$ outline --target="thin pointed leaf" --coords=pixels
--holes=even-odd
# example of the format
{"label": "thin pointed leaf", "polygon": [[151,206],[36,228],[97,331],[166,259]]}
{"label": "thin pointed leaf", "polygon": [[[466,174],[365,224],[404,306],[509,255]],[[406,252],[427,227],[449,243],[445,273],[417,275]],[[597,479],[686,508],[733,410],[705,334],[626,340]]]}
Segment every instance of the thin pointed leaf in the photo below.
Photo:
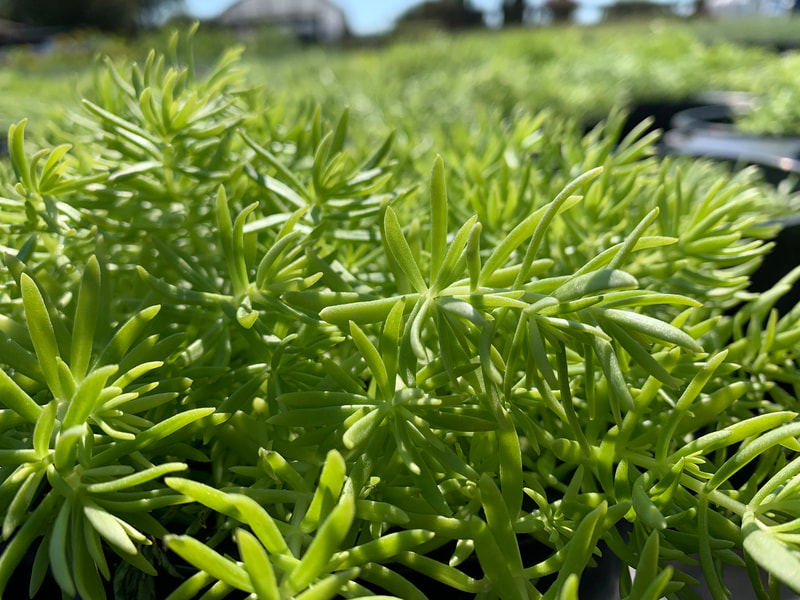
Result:
{"label": "thin pointed leaf", "polygon": [[117,371],[117,365],[108,365],[93,371],[83,380],[71,399],[62,426],[66,429],[84,423],[94,410],[100,398],[101,393],[109,377]]}
{"label": "thin pointed leaf", "polygon": [[70,359],[70,367],[73,375],[79,380],[83,378],[86,373],[91,357],[101,292],[100,288],[101,282],[100,266],[94,254],[88,261],[82,279],[75,311]]}
{"label": "thin pointed leaf", "polygon": [[216,511],[249,525],[261,542],[271,554],[281,554],[288,553],[288,548],[282,534],[270,515],[254,499],[238,494],[227,494],[210,486],[182,478],[165,478],[166,485],[175,490]]}
{"label": "thin pointed leaf", "polygon": [[387,207],[384,220],[384,225],[387,237],[386,241],[393,256],[407,277],[414,288],[419,293],[424,293],[427,289],[427,285],[424,280],[407,240],[402,232],[398,219],[391,207]]}
{"label": "thin pointed leaf", "polygon": [[386,368],[379,352],[356,323],[350,321],[350,330],[352,338],[359,352],[365,361],[377,384],[380,394],[380,398],[387,399],[391,398],[394,393],[394,382],[389,381]]}
{"label": "thin pointed leaf", "polygon": [[27,421],[31,423],[37,423],[42,413],[42,408],[14,381],[6,374],[4,370],[0,369],[0,403],[7,408],[11,409]]}
{"label": "thin pointed leaf", "polygon": [[235,535],[238,548],[253,587],[260,600],[280,600],[280,594],[273,569],[265,550],[253,535],[242,529],[238,529]]}
{"label": "thin pointed leaf", "polygon": [[434,160],[431,174],[430,185],[431,225],[431,281],[436,281],[445,255],[447,242],[448,218],[447,193],[443,160],[438,154]]}
{"label": "thin pointed leaf", "polygon": [[320,522],[324,521],[335,504],[344,484],[347,466],[343,457],[337,450],[331,450],[327,454],[320,477],[318,486],[315,491],[308,509],[299,526],[301,530],[308,532],[314,531]]}
{"label": "thin pointed leaf", "polygon": [[220,581],[224,582],[234,588],[250,593],[255,592],[246,570],[232,561],[224,557],[204,544],[189,536],[167,535],[164,540],[166,545],[189,563],[204,571]]}
{"label": "thin pointed leaf", "polygon": [[27,274],[23,273],[20,277],[20,283],[27,324],[31,339],[41,368],[48,386],[57,398],[64,399],[64,391],[58,374],[57,359],[60,354],[53,327],[43,298],[36,284]]}
{"label": "thin pointed leaf", "polygon": [[800,559],[796,550],[791,549],[780,542],[766,530],[760,527],[753,513],[748,510],[742,518],[742,532],[744,537],[743,546],[746,553],[765,570],[772,574],[789,587],[796,593],[800,593]]}
{"label": "thin pointed leaf", "polygon": [[334,553],[346,536],[355,515],[354,497],[345,494],[327,517],[309,546],[300,562],[283,582],[281,587],[286,589],[290,593],[295,594],[304,589],[324,573],[326,567]]}

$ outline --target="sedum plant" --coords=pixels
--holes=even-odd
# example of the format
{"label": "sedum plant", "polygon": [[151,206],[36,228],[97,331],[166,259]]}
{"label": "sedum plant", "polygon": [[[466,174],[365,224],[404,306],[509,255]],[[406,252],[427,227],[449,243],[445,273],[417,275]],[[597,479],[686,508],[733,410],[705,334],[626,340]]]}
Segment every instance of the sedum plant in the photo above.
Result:
{"label": "sedum plant", "polygon": [[[271,104],[238,67],[234,50],[209,69],[193,65],[190,31],[182,43],[175,36],[166,54],[151,52],[142,64],[104,64],[82,114],[71,115],[53,129],[74,143],[37,149],[24,139],[25,121],[9,128],[10,164],[0,171],[4,265],[0,287],[0,501],[3,517],[0,588],[8,598],[11,575],[25,562],[32,598],[49,579],[68,597],[317,599],[373,597],[426,598],[429,584],[478,599],[578,598],[580,579],[605,551],[619,557],[622,598],[696,598],[698,582],[682,568],[699,563],[714,598],[730,597],[721,575],[728,569],[746,569],[758,598],[778,598],[781,583],[800,591],[797,490],[800,485],[797,355],[800,308],[781,316],[772,307],[800,276],[797,268],[763,296],[747,293],[748,278],[767,252],[785,201],[750,172],[731,176],[715,164],[656,158],[645,124],[621,140],[622,115],[615,113],[585,136],[571,120],[520,111],[511,122],[476,113],[481,132],[444,122],[435,137],[447,140],[428,175],[408,147],[350,134],[348,110],[330,123],[323,110]],[[165,590],[168,573],[183,579]]]}

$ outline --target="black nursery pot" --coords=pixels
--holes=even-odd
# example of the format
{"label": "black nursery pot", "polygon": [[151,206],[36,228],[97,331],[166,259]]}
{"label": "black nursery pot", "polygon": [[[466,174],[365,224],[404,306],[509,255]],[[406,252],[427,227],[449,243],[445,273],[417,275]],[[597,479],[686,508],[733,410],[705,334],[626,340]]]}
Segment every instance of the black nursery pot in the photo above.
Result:
{"label": "black nursery pot", "polygon": [[[625,108],[626,117],[619,136],[623,138],[646,119],[652,120],[648,131],[658,130],[666,131],[671,128],[674,116],[683,111],[705,104],[700,98],[682,98],[670,100],[646,101]],[[589,118],[583,123],[585,134],[596,127],[601,120]]]}
{"label": "black nursery pot", "polygon": [[746,164],[758,166],[769,183],[778,184],[790,177],[800,178],[800,137],[784,136],[761,136],[742,133],[734,126],[734,120],[737,115],[752,109],[752,98],[738,93],[717,93],[707,97],[715,103],[690,108],[676,113],[672,120],[672,129],[666,133],[663,140],[666,153],[710,158],[736,164]]}
{"label": "black nursery pot", "polygon": [[[735,117],[753,109],[755,101],[751,95],[738,92],[715,92],[704,96],[710,103],[702,106],[690,107],[675,114],[672,120],[672,128],[664,137],[664,150],[669,153],[706,157],[739,165],[749,164],[758,166],[767,182],[776,185],[792,177],[794,189],[800,189],[800,137],[784,136],[761,136],[744,134],[737,129],[734,123]],[[751,278],[750,292],[765,292],[799,264],[797,249],[800,245],[800,215],[780,220],[777,224],[781,227],[779,234],[773,241],[774,247]],[[800,301],[800,286],[796,285],[775,304],[780,314],[785,314]]]}
{"label": "black nursery pot", "polygon": [[[761,265],[751,276],[750,292],[763,292],[768,290],[784,276],[800,264],[800,257],[797,252],[800,247],[800,215],[784,219],[779,221],[781,228],[777,236],[773,241],[774,247],[765,257]],[[775,306],[780,315],[787,314],[800,300],[800,283],[796,283],[789,292],[779,299]]]}
{"label": "black nursery pot", "polygon": [[650,130],[668,131],[672,127],[673,120],[676,115],[703,105],[705,103],[700,99],[689,99],[668,100],[639,103],[628,110],[626,120],[621,133],[623,138],[642,122],[646,119],[651,119]]}
{"label": "black nursery pot", "polygon": [[[682,122],[680,115],[697,115],[696,121],[716,121],[721,116],[717,115],[703,116],[702,111],[703,107],[724,105],[732,112],[722,115],[722,123],[732,123],[731,114],[737,114],[751,110],[756,100],[751,94],[743,92],[711,91],[684,97],[653,100],[644,100],[630,106],[626,109],[627,117],[622,129],[622,138],[629,133],[646,119],[651,119],[649,130],[659,130],[666,132],[673,128],[680,127]],[[593,127],[597,123],[589,123]],[[698,115],[697,109],[701,111]],[[588,126],[587,131],[592,128]]]}
{"label": "black nursery pot", "polygon": [[[794,175],[800,181],[800,137],[780,136],[759,136],[742,133],[735,125],[735,117],[753,110],[757,99],[751,94],[744,92],[720,91],[711,91],[680,99],[645,102],[630,107],[621,133],[623,138],[646,119],[651,119],[650,131],[657,129],[666,132],[658,146],[662,154],[670,154],[710,158],[738,165],[745,164],[759,166],[768,182],[777,184]],[[588,123],[587,131],[591,129],[596,123]],[[795,190],[800,188],[795,182]]]}
{"label": "black nursery pot", "polygon": [[[584,600],[619,600],[619,581],[621,562],[607,546],[604,542],[600,541],[599,546],[602,556],[594,556],[594,564],[586,569],[581,576],[579,586],[579,599]],[[476,597],[474,593],[461,591],[439,582],[402,564],[394,563],[387,565],[395,572],[403,576],[423,593],[428,599],[470,600]],[[522,560],[525,565],[531,565],[546,560],[552,553],[552,549],[546,547],[528,535],[519,535],[518,540]],[[458,566],[459,570],[474,578],[480,579],[483,575],[477,558],[474,553]],[[455,543],[450,543],[430,552],[425,555],[446,565],[455,547]],[[556,580],[557,572],[540,579],[541,589],[546,589]],[[388,590],[379,589],[363,581],[377,593],[391,594]]]}

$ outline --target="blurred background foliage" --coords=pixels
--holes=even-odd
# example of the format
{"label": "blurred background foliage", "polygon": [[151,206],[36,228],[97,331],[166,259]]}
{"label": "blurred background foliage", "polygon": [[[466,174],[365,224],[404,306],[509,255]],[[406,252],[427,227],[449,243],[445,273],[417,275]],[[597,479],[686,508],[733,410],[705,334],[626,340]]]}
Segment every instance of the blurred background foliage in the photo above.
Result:
{"label": "blurred background foliage", "polygon": [[[233,274],[214,229],[201,220],[230,205],[212,192],[221,184],[231,191],[231,210],[263,198],[260,160],[287,166],[278,175],[298,173],[306,184],[273,188],[266,211],[286,211],[288,204],[304,204],[296,193],[314,190],[304,227],[317,226],[320,214],[344,223],[338,231],[320,231],[315,251],[279,264],[273,290],[265,287],[258,300],[269,306],[269,294],[314,284],[303,278],[307,263],[331,258],[360,275],[367,290],[394,295],[386,280],[367,276],[387,271],[381,247],[359,246],[365,239],[334,237],[342,231],[365,233],[381,201],[394,201],[413,247],[421,249],[426,225],[425,185],[434,153],[442,153],[452,203],[445,230],[479,212],[487,250],[509,235],[509,228],[547,202],[572,179],[598,163],[608,167],[585,200],[586,210],[549,228],[545,243],[556,265],[553,276],[567,275],[659,213],[652,210],[703,198],[702,211],[656,223],[657,234],[687,241],[648,252],[648,260],[628,267],[645,288],[673,293],[687,289],[716,302],[689,325],[708,332],[708,346],[728,350],[742,366],[742,386],[750,394],[735,410],[797,408],[797,391],[761,385],[766,376],[798,386],[794,362],[785,360],[783,346],[772,349],[773,332],[796,327],[796,309],[780,324],[775,316],[764,326],[764,346],[749,342],[762,337],[768,302],[754,303],[724,328],[714,326],[727,309],[741,300],[747,279],[768,247],[761,242],[775,233],[764,221],[790,212],[782,197],[748,170],[731,177],[724,166],[686,159],[655,159],[654,137],[641,128],[627,137],[622,133],[626,111],[644,102],[679,100],[716,88],[755,93],[756,109],[740,117],[739,127],[759,133],[800,131],[792,98],[797,98],[797,53],[742,44],[706,22],[633,21],[588,28],[560,26],[444,34],[433,28],[400,32],[376,45],[349,40],[342,45],[307,48],[284,30],[266,26],[245,32],[202,27],[195,41],[200,97],[216,105],[208,114],[198,108],[191,126],[172,129],[170,119],[142,113],[132,56],[141,62],[151,46],[173,55],[166,32],[144,31],[136,39],[79,31],[54,35],[44,44],[3,53],[0,127],[29,116],[29,147],[69,141],[75,146],[63,165],[70,200],[78,208],[66,214],[62,205],[26,205],[19,189],[8,187],[10,229],[18,232],[8,247],[20,246],[31,225],[56,228],[74,218],[91,225],[78,233],[65,227],[73,253],[67,268],[54,269],[56,279],[45,282],[56,291],[76,289],[76,266],[90,262],[98,208],[112,207],[99,226],[106,229],[111,253],[160,275],[145,282],[182,298],[184,278],[199,284],[200,300],[238,295]],[[189,311],[178,302],[158,318],[170,334],[177,327],[200,339],[170,363],[170,382],[196,377],[188,405],[206,408],[211,391],[232,398],[239,381],[218,371],[222,363],[249,371],[252,346],[237,325],[232,336],[222,311]],[[249,482],[251,472],[222,469],[233,465],[251,467],[264,433],[247,414],[219,430],[224,441],[214,450],[214,483]],[[265,347],[270,360],[269,394],[307,384],[292,379],[306,375],[314,385],[323,376],[315,355],[345,339],[327,329],[318,340],[310,328],[296,344],[307,371],[295,369],[283,345]],[[387,164],[359,173],[360,165],[373,165],[372,152],[394,130],[395,145]],[[113,274],[119,291],[146,288],[139,271],[123,268]],[[225,48],[237,43],[244,47],[244,68],[237,71],[235,50],[227,53],[219,86],[215,62]],[[320,152],[323,131],[334,131],[338,152]],[[729,232],[742,244],[708,257]],[[277,237],[258,229],[260,251],[275,246]],[[122,294],[117,303],[120,314],[130,312],[131,299]],[[696,365],[685,362],[676,373],[688,380]],[[12,181],[7,161],[0,161],[0,180]],[[119,122],[145,136],[120,136]],[[548,482],[560,495],[569,493],[564,481]],[[638,432],[640,444],[654,437],[652,428]],[[95,70],[95,55],[107,55],[111,60]],[[264,311],[263,324],[280,323],[272,312]],[[153,79],[156,92],[163,100],[166,85]],[[243,303],[236,319],[254,314]],[[711,244],[693,244],[698,236],[711,236]],[[298,444],[273,436],[290,451]],[[637,383],[647,375],[631,365]],[[347,290],[350,283],[326,274]],[[781,343],[794,343],[794,328]],[[657,317],[676,317],[671,307]],[[339,155],[330,170],[329,154]],[[181,236],[191,226],[197,235]]]}
{"label": "blurred background foliage", "polygon": [[[800,83],[796,75],[800,59],[797,51],[781,52],[758,43],[775,23],[784,40],[800,40],[800,22],[795,18],[750,21],[749,29],[741,22],[656,20],[619,22],[590,27],[564,25],[450,33],[437,29],[404,30],[379,41],[350,40],[338,45],[310,46],[301,43],[285,29],[267,25],[243,33],[220,27],[202,27],[198,33],[197,60],[199,68],[209,68],[222,49],[237,43],[245,47],[244,60],[254,82],[262,82],[269,100],[291,107],[320,103],[333,115],[350,106],[354,124],[378,139],[397,128],[401,144],[408,130],[408,115],[414,115],[413,130],[433,132],[442,125],[456,123],[469,128],[479,121],[464,122],[464,116],[489,112],[503,119],[545,108],[576,119],[580,127],[592,127],[614,107],[633,108],[642,103],[682,100],[710,90],[746,91],[755,95],[755,109],[739,116],[739,126],[750,133],[800,133],[796,104]],[[156,28],[129,39],[85,30],[58,33],[41,46],[5,47],[0,55],[0,128],[28,115],[33,135],[49,118],[57,120],[64,111],[75,107],[91,83],[91,68],[96,56],[106,55],[123,62],[127,56],[143,56],[145,48],[166,48],[167,32]],[[430,137],[413,141],[416,154],[432,148],[435,140]],[[754,43],[743,43],[743,35],[750,32]]]}
{"label": "blurred background foliage", "polygon": [[25,25],[34,26],[56,27],[61,29],[92,28],[131,35],[143,26],[152,25],[161,13],[171,5],[178,5],[181,0],[1,0],[0,5],[0,16]]}

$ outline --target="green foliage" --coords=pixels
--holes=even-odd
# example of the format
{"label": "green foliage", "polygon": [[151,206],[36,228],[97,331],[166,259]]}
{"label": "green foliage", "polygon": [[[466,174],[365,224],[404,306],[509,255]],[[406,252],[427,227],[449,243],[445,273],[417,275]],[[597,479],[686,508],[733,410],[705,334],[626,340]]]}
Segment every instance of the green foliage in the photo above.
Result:
{"label": "green foliage", "polygon": [[[756,109],[737,118],[739,126],[754,133],[786,134],[797,131],[797,109],[793,100],[797,95],[797,52],[778,53],[762,47],[733,45],[741,33],[756,38],[767,34],[773,44],[782,31],[790,44],[798,28],[790,18],[764,20],[639,22],[588,27],[560,27],[506,30],[502,35],[484,31],[453,35],[438,34],[409,40],[398,34],[381,48],[298,48],[297,42],[274,28],[255,29],[248,37],[213,28],[199,31],[194,55],[198,70],[210,69],[222,50],[244,42],[251,81],[268,82],[271,115],[263,126],[292,129],[297,107],[318,103],[331,115],[350,107],[354,132],[369,138],[371,146],[386,130],[397,130],[395,147],[409,152],[420,169],[427,170],[436,153],[444,152],[454,137],[477,136],[485,126],[497,127],[500,120],[517,120],[531,112],[547,109],[565,117],[580,117],[580,126],[594,125],[614,107],[683,100],[711,90],[736,90],[756,95]],[[13,68],[0,70],[0,124],[5,127],[26,117],[44,130],[46,117],[78,106],[81,95],[92,94],[90,65],[95,54],[142,58],[152,46],[169,53],[168,36],[156,30],[130,40],[76,33],[55,37],[49,53],[9,50],[0,57],[0,62]],[[490,118],[484,123],[481,115],[489,108]],[[466,113],[476,117],[467,121],[459,117]],[[440,132],[443,123],[454,127]]]}
{"label": "green foliage", "polygon": [[[761,297],[745,291],[786,201],[749,171],[733,175],[710,163],[657,158],[643,126],[620,140],[623,116],[617,111],[584,136],[573,120],[517,108],[517,117],[499,122],[491,111],[469,114],[480,130],[423,115],[404,141],[362,132],[347,109],[337,114],[269,101],[238,65],[239,50],[230,50],[209,70],[193,66],[192,33],[139,63],[103,64],[84,110],[59,124],[73,144],[39,148],[24,139],[25,121],[9,128],[10,161],[0,182],[4,261],[0,284],[0,496],[5,544],[0,558],[1,591],[29,548],[35,552],[31,596],[49,572],[67,597],[105,598],[105,580],[146,582],[179,558],[198,570],[169,595],[170,600],[243,594],[269,600],[376,597],[425,598],[419,581],[428,578],[482,599],[577,598],[579,581],[603,541],[623,562],[623,598],[694,598],[695,581],[680,569],[697,555],[715,597],[729,596],[719,575],[725,565],[746,566],[763,598],[759,567],[798,590],[797,488],[800,484],[797,355],[800,308],[780,317],[772,306],[800,275],[798,269]],[[427,134],[442,144],[431,168],[414,143]],[[524,550],[532,544],[542,551],[536,560]]]}

